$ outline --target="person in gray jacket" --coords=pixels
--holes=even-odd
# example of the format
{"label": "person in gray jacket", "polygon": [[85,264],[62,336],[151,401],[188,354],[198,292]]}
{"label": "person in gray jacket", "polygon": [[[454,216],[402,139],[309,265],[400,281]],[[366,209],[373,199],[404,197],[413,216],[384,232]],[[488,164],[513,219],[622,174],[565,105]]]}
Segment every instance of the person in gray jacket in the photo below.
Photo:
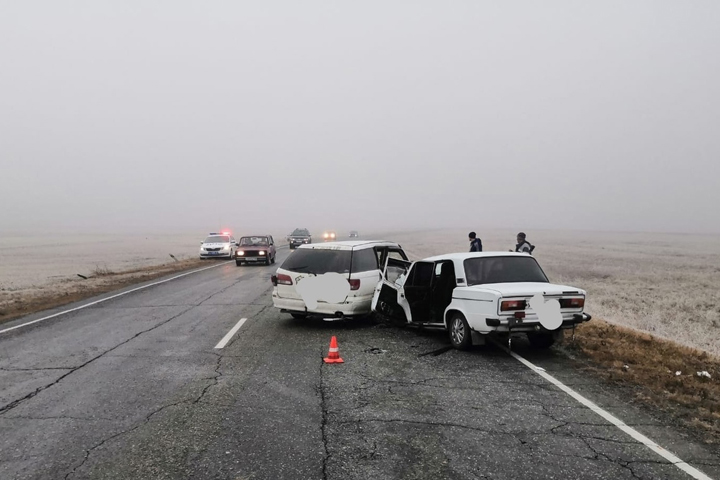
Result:
{"label": "person in gray jacket", "polygon": [[517,236],[517,242],[515,252],[526,253],[532,255],[533,250],[536,247],[526,240],[526,233],[520,232]]}

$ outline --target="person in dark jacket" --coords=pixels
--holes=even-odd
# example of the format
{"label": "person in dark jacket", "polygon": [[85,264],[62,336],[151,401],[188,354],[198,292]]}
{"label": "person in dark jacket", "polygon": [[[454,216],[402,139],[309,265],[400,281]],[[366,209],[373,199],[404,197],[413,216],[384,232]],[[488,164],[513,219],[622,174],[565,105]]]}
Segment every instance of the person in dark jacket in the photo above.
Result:
{"label": "person in dark jacket", "polygon": [[534,251],[535,246],[529,243],[526,239],[526,233],[520,232],[517,236],[517,242],[515,252],[527,253],[532,255],[533,249]]}
{"label": "person in dark jacket", "polygon": [[480,239],[477,236],[475,232],[470,232],[469,234],[470,248],[470,252],[482,252],[482,243]]}

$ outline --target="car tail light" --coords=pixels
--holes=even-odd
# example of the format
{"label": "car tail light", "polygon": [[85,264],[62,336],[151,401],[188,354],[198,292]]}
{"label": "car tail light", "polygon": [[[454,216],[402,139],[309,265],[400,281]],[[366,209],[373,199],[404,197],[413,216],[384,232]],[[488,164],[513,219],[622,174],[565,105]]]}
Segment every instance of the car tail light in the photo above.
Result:
{"label": "car tail light", "polygon": [[527,316],[526,315],[524,311],[516,311],[514,315],[515,318],[518,319],[523,319]]}
{"label": "car tail light", "polygon": [[584,307],[584,298],[567,298],[563,299],[560,299],[559,303],[560,303],[561,308],[580,308]]}
{"label": "car tail light", "polygon": [[349,279],[348,282],[349,282],[351,291],[354,290],[358,290],[360,286],[360,282],[361,283],[359,279]]}
{"label": "car tail light", "polygon": [[501,302],[501,311],[524,310],[526,307],[526,300],[507,300]]}
{"label": "car tail light", "polygon": [[292,279],[290,276],[283,274],[279,274],[275,277],[277,284],[282,285],[292,285]]}

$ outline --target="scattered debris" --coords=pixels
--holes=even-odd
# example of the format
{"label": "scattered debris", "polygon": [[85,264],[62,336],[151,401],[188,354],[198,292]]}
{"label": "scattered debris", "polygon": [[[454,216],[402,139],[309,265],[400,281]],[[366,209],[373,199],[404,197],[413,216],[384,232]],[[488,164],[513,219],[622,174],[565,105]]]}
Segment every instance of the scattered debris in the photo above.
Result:
{"label": "scattered debris", "polygon": [[172,258],[176,261],[180,261],[172,254],[169,254],[171,258]]}
{"label": "scattered debris", "polygon": [[711,376],[707,371],[703,371],[701,372],[697,372],[698,377],[702,377],[710,379],[711,377]]}
{"label": "scattered debris", "polygon": [[676,371],[675,374],[677,376],[679,376],[683,373],[680,371]]}
{"label": "scattered debris", "polygon": [[88,279],[88,277],[80,274],[78,274],[76,275],[84,279]]}
{"label": "scattered debris", "polygon": [[381,354],[385,353],[388,351],[375,347],[365,350],[366,353]]}
{"label": "scattered debris", "polygon": [[630,367],[626,364],[623,367],[623,369],[626,371],[628,371]]}

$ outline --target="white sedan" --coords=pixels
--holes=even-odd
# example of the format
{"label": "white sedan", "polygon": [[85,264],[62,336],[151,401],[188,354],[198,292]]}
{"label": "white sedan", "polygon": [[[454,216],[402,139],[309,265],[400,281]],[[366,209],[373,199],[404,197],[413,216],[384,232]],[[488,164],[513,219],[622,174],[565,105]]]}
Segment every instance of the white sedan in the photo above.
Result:
{"label": "white sedan", "polygon": [[498,333],[510,336],[515,333],[526,334],[533,347],[548,348],[562,335],[562,330],[592,319],[584,310],[586,291],[575,287],[551,283],[534,257],[524,253],[494,252],[450,253],[432,257],[413,263],[390,258],[386,262],[382,279],[376,287],[372,303],[372,310],[398,323],[447,329],[454,348],[467,349],[472,345],[483,344],[489,334]]}

